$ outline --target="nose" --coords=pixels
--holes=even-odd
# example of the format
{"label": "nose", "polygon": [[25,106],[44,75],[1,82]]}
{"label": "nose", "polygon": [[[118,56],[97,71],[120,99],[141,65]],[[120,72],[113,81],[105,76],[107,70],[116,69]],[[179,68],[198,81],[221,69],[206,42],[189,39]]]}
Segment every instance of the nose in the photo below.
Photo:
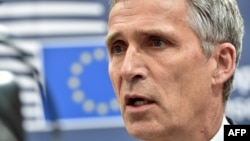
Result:
{"label": "nose", "polygon": [[129,47],[127,48],[126,54],[123,60],[122,66],[120,72],[121,70],[121,75],[124,80],[132,82],[130,81],[133,81],[142,80],[146,78],[147,74],[146,63],[144,59],[144,54],[135,48]]}

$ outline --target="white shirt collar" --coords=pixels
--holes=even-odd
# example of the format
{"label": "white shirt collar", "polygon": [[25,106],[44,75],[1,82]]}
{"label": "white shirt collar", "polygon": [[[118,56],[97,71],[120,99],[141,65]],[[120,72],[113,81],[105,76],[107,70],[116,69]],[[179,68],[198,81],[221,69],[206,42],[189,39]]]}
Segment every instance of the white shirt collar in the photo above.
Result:
{"label": "white shirt collar", "polygon": [[229,125],[229,123],[224,115],[223,120],[221,124],[221,126],[219,130],[215,135],[210,141],[224,141],[224,125]]}

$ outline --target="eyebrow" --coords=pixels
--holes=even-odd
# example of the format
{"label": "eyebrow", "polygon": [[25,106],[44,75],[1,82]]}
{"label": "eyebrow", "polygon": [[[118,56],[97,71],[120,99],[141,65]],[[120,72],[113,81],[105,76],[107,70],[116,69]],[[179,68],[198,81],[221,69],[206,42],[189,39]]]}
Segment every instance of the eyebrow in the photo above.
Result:
{"label": "eyebrow", "polygon": [[106,37],[106,45],[108,45],[112,43],[114,41],[119,37],[123,36],[123,33],[118,31],[119,32],[114,32],[108,33],[108,35]]}
{"label": "eyebrow", "polygon": [[136,30],[135,32],[136,34],[134,35],[138,36],[151,37],[149,36],[155,37],[159,37],[165,39],[166,39],[172,43],[173,44],[178,45],[178,42],[177,37],[174,32],[172,32],[169,30],[165,32],[161,30],[157,29],[138,29],[140,30]]}
{"label": "eyebrow", "polygon": [[135,32],[138,37],[138,35],[149,36],[166,36],[166,33],[165,33],[160,30],[151,29],[147,30],[143,30],[139,29],[141,30],[136,30]]}
{"label": "eyebrow", "polygon": [[[136,37],[141,36],[151,36],[162,37],[166,38],[172,42],[174,43],[178,43],[177,42],[175,38],[177,36],[172,33],[174,32],[163,32],[162,30],[154,29],[136,29],[135,34]],[[117,39],[117,38],[122,37],[124,36],[122,32],[120,31],[115,32],[117,31],[109,33],[108,34],[106,37],[106,45],[109,45]]]}

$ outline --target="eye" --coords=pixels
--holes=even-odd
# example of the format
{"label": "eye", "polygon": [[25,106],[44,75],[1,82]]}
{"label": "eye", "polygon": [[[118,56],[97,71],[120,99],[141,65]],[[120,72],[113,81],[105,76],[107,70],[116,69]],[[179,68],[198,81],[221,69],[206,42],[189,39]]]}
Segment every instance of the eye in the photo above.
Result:
{"label": "eye", "polygon": [[125,51],[125,47],[124,47],[120,45],[114,45],[111,49],[111,53],[116,54],[120,54]]}
{"label": "eye", "polygon": [[152,46],[155,47],[164,47],[166,44],[164,40],[155,38],[156,39],[152,39],[152,40],[151,43],[152,41]]}

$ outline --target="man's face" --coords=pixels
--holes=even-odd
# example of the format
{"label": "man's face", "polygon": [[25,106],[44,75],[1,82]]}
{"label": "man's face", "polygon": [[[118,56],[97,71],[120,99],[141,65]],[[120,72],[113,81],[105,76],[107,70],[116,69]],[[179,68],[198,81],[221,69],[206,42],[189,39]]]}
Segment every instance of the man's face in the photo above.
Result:
{"label": "man's face", "polygon": [[158,141],[166,137],[176,136],[178,133],[183,134],[192,135],[191,133],[194,128],[200,126],[208,112],[212,102],[212,91],[211,89],[212,73],[214,66],[214,61],[205,57],[202,52],[199,40],[197,36],[188,25],[187,20],[187,14],[188,10],[186,1],[180,0],[129,0],[127,1],[121,1],[116,4],[111,11],[109,19],[107,42],[107,48],[109,52],[109,74],[117,97],[120,105],[122,115],[127,129],[130,134],[136,137],[148,140],[154,139]]}

